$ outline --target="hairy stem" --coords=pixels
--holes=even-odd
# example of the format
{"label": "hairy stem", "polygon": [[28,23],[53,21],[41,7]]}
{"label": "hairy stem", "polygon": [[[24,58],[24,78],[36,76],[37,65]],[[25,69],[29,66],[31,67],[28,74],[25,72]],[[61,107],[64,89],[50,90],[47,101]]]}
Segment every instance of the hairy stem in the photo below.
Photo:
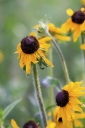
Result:
{"label": "hairy stem", "polygon": [[36,64],[33,64],[33,74],[34,86],[37,98],[39,107],[42,117],[42,120],[45,128],[47,125],[47,118],[44,104],[41,91],[40,85],[38,77],[37,66]]}
{"label": "hairy stem", "polygon": [[54,45],[58,53],[61,60],[62,65],[63,67],[66,80],[67,84],[68,83],[70,82],[69,75],[67,67],[66,62],[63,55],[61,50],[58,45],[58,44],[49,32],[48,35],[49,36],[52,38],[52,42]]}
{"label": "hairy stem", "polygon": [[[50,86],[49,89],[50,101],[50,105],[53,105],[54,103],[54,97],[53,90],[53,86]],[[52,53],[52,46],[49,50],[49,59],[52,63],[53,62]],[[53,77],[53,70],[54,69],[50,68],[48,70],[48,75],[51,77]]]}

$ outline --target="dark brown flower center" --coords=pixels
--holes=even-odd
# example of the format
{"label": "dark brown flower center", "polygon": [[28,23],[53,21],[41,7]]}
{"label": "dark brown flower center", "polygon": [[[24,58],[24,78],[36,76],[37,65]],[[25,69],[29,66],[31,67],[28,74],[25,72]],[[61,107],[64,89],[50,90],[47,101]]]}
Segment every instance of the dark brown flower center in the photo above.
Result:
{"label": "dark brown flower center", "polygon": [[85,15],[84,12],[80,11],[76,11],[72,16],[72,22],[79,24],[82,24],[83,23],[85,19]]}
{"label": "dark brown flower center", "polygon": [[69,101],[69,95],[67,91],[65,90],[61,90],[63,91],[58,92],[56,96],[56,102],[58,106],[63,107],[66,105],[67,105],[67,104]]}
{"label": "dark brown flower center", "polygon": [[21,48],[23,52],[27,54],[31,54],[38,50],[39,48],[39,43],[37,39],[35,37],[31,36],[26,36],[28,37],[23,38],[21,42]]}
{"label": "dark brown flower center", "polygon": [[33,121],[31,120],[27,122],[23,125],[23,128],[39,128],[38,125]]}

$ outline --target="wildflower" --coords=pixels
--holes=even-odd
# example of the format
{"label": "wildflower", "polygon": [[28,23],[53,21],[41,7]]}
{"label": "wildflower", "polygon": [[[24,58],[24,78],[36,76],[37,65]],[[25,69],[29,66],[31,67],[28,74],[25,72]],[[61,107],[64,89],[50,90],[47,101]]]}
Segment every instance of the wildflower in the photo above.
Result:
{"label": "wildflower", "polygon": [[78,98],[85,95],[85,87],[81,86],[79,86],[83,83],[81,82],[70,82],[69,84],[65,85],[61,91],[57,93],[56,98],[56,102],[58,106],[55,108],[54,113],[54,118],[55,122],[58,121],[62,116],[62,120],[64,123],[67,119],[67,121],[71,121],[71,120],[76,118],[76,116],[75,112],[80,112],[81,114],[82,110],[81,105],[83,108],[83,102],[82,104]]}
{"label": "wildflower", "polygon": [[67,32],[70,30],[74,31],[73,32],[73,41],[76,42],[81,33],[85,30],[85,8],[81,8],[81,9],[75,12],[71,9],[67,9],[66,11],[67,13],[70,17],[64,24],[63,23],[61,27],[62,31]]}
{"label": "wildflower", "polygon": [[32,35],[40,37],[45,37],[49,34],[47,33],[50,33],[59,40],[64,41],[70,41],[70,38],[68,36],[62,35],[63,33],[62,29],[55,26],[54,24],[50,23],[46,24],[42,22],[39,22],[41,23],[35,26],[34,27],[35,31],[29,34]]}
{"label": "wildflower", "polygon": [[39,60],[41,57],[49,66],[53,67],[52,63],[47,59],[45,53],[43,52],[47,52],[49,47],[50,47],[50,44],[46,44],[46,42],[51,40],[52,39],[48,37],[39,39],[35,38],[37,37],[32,36],[28,36],[24,38],[20,41],[22,42],[18,44],[16,53],[20,54],[19,55],[18,57],[20,60],[20,66],[22,69],[25,65],[26,67],[26,73],[29,74],[30,74],[31,67],[31,63],[36,64]]}

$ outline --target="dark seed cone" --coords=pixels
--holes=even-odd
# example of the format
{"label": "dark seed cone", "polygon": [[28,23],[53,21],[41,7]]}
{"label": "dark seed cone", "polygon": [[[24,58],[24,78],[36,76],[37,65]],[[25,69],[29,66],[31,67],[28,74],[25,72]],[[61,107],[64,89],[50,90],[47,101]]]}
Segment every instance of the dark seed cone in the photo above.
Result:
{"label": "dark seed cone", "polygon": [[31,36],[26,36],[28,37],[23,38],[21,42],[21,47],[22,51],[26,54],[32,54],[38,50],[39,48],[39,43],[37,39],[35,37]]}
{"label": "dark seed cone", "polygon": [[63,107],[66,105],[67,105],[67,104],[69,101],[69,95],[67,91],[65,90],[61,90],[63,91],[58,92],[56,96],[56,102],[58,106]]}
{"label": "dark seed cone", "polygon": [[85,19],[85,15],[84,12],[80,11],[78,11],[74,13],[72,17],[72,22],[79,24],[82,24],[83,23]]}

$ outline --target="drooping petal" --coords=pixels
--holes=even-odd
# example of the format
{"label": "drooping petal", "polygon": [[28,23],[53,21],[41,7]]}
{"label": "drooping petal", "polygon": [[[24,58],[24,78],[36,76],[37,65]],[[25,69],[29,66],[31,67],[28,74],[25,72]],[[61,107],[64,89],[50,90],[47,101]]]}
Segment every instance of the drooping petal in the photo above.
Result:
{"label": "drooping petal", "polygon": [[73,41],[76,42],[81,33],[81,31],[80,26],[74,31],[73,36]]}
{"label": "drooping petal", "polygon": [[41,50],[38,50],[38,52],[43,59],[46,63],[48,65],[52,67],[54,67],[52,63],[47,59]]}
{"label": "drooping petal", "polygon": [[56,34],[55,37],[60,40],[65,41],[70,41],[70,38],[68,36],[64,36]]}
{"label": "drooping petal", "polygon": [[40,44],[41,43],[53,40],[50,38],[52,37],[46,37],[39,39]]}
{"label": "drooping petal", "polygon": [[85,29],[85,22],[84,20],[83,25],[82,23],[80,27],[81,31],[84,31]]}
{"label": "drooping petal", "polygon": [[63,32],[67,32],[72,28],[73,24],[71,18],[69,18],[65,23],[61,25],[61,28]]}

